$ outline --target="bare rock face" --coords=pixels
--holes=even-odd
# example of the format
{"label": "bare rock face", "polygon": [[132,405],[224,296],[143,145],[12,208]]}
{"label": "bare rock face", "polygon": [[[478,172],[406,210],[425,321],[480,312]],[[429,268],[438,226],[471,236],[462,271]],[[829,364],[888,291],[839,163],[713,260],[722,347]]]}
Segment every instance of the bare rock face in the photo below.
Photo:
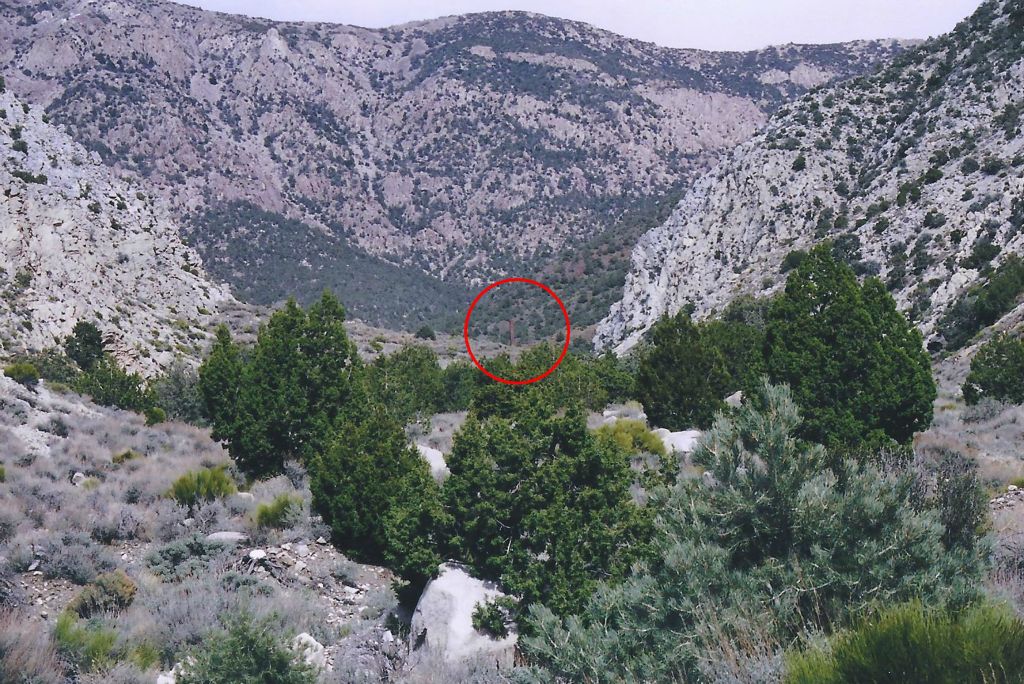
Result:
{"label": "bare rock face", "polygon": [[476,661],[507,668],[513,665],[517,636],[514,632],[500,640],[477,631],[472,625],[472,616],[476,605],[504,595],[491,583],[473,577],[459,564],[447,563],[442,565],[440,575],[427,584],[418,602],[411,621],[410,640],[412,651],[407,661],[413,673],[420,662],[425,668],[434,665],[438,659],[449,664]]}
{"label": "bare rock face", "polygon": [[169,362],[176,355],[192,349],[206,336],[194,324],[208,319],[214,309],[231,299],[226,287],[212,283],[203,271],[198,255],[183,244],[177,226],[170,221],[164,203],[130,178],[120,178],[101,163],[96,153],[88,151],[45,120],[40,108],[27,106],[8,91],[0,94],[0,184],[4,189],[0,202],[0,355],[41,349],[58,344],[78,320],[92,320],[101,328],[109,348],[124,365],[148,373]]}
{"label": "bare rock face", "polygon": [[[719,153],[750,137],[776,107],[818,85],[865,72],[903,47],[891,41],[824,46],[783,46],[743,54],[665,49],[577,23],[524,13],[484,13],[376,30],[318,23],[286,23],[215,13],[160,0],[30,1],[0,7],[0,56],[10,88],[48,112],[112,167],[144,176],[177,210],[189,216],[190,237],[213,274],[230,282],[259,304],[279,298],[281,282],[308,296],[333,286],[356,316],[375,323],[398,316],[360,288],[383,265],[372,256],[415,267],[435,278],[477,280],[533,266],[615,225],[624,215],[647,211],[711,165]],[[410,285],[410,298],[441,295]]]}
{"label": "bare rock face", "polygon": [[1021,133],[1024,80],[1024,17],[1019,2],[990,0],[953,32],[908,51],[876,74],[819,90],[783,107],[754,138],[739,145],[726,160],[695,183],[665,223],[644,235],[634,250],[622,298],[598,327],[596,346],[623,352],[632,347],[658,318],[692,304],[698,317],[719,311],[739,293],[767,295],[778,291],[784,282],[783,259],[792,250],[806,249],[826,237],[860,275],[880,275],[903,309],[918,323],[933,349],[941,348],[949,326],[942,319],[969,287],[986,277],[986,271],[1024,248],[1024,137]]}

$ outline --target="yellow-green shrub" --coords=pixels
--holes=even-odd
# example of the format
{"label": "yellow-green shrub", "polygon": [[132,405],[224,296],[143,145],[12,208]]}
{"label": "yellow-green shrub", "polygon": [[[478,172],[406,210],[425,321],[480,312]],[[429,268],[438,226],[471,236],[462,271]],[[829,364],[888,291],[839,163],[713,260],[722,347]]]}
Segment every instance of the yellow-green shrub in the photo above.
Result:
{"label": "yellow-green shrub", "polygon": [[73,663],[81,671],[89,672],[104,669],[116,661],[115,652],[117,633],[111,629],[86,623],[81,623],[73,613],[65,612],[58,619],[54,632],[54,640],[63,656]]}
{"label": "yellow-green shrub", "polygon": [[84,618],[88,618],[97,613],[119,611],[131,605],[138,588],[122,569],[118,569],[113,572],[101,574],[81,591],[69,604],[67,610]]}
{"label": "yellow-green shrub", "polygon": [[192,507],[202,501],[210,501],[228,496],[236,492],[236,487],[222,466],[187,473],[174,482],[168,495],[182,505]]}
{"label": "yellow-green shrub", "polygon": [[658,436],[652,433],[642,421],[630,419],[620,419],[613,423],[601,426],[597,431],[598,435],[608,437],[629,453],[650,453],[658,455],[665,455],[664,444]]}
{"label": "yellow-green shrub", "polygon": [[296,511],[300,511],[302,507],[302,498],[292,494],[281,494],[268,504],[260,504],[257,508],[255,519],[258,527],[265,528],[282,528],[287,526],[289,520]]}
{"label": "yellow-green shrub", "polygon": [[1018,682],[1024,680],[1024,624],[1006,605],[980,604],[961,613],[925,608],[921,603],[910,603],[891,608],[865,620],[856,629],[834,636],[828,649],[818,648],[788,653],[786,660],[785,684],[840,684],[848,682],[882,682],[959,683]]}

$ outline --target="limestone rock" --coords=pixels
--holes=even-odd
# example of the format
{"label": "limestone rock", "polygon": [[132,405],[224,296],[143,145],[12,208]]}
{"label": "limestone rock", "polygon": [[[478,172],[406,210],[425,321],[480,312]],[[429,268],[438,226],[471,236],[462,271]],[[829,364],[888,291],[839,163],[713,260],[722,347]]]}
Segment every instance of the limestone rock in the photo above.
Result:
{"label": "limestone rock", "polygon": [[44,120],[42,107],[26,107],[8,90],[0,95],[0,109],[7,113],[0,123],[0,185],[7,190],[0,197],[0,289],[6,293],[0,301],[0,349],[7,353],[38,350],[54,346],[81,320],[94,321],[102,331],[107,348],[124,365],[149,375],[171,362],[178,348],[191,349],[195,341],[209,336],[197,329],[221,305],[233,300],[225,287],[212,283],[203,272],[199,256],[182,242],[178,227],[170,220],[166,204],[131,177],[120,177],[62,131]]}
{"label": "limestone rock", "polygon": [[999,264],[1007,255],[1024,253],[1024,173],[1024,141],[1019,112],[1020,93],[1024,90],[1024,58],[1019,50],[1020,32],[1010,15],[1016,3],[987,2],[965,30],[924,43],[874,75],[826,87],[779,111],[753,138],[741,144],[691,186],[666,222],[644,235],[634,249],[622,297],[596,329],[595,347],[627,352],[659,318],[693,304],[698,318],[721,310],[740,293],[766,297],[781,290],[785,281],[782,265],[787,254],[828,238],[860,275],[879,274],[904,312],[911,309],[930,346],[940,348],[944,338],[937,324],[969,287],[984,277],[983,266]]}
{"label": "limestone rock", "polygon": [[248,539],[248,535],[241,532],[233,531],[217,531],[206,536],[207,541],[220,542],[237,546],[245,543]]}
{"label": "limestone rock", "polygon": [[463,566],[451,562],[441,565],[440,574],[427,584],[418,602],[411,621],[410,642],[412,650],[408,659],[414,671],[419,663],[422,667],[432,659],[439,657],[450,663],[485,659],[504,667],[512,667],[518,635],[511,633],[504,639],[496,639],[478,632],[472,625],[472,616],[477,604],[504,595],[494,584],[472,577]]}
{"label": "limestone rock", "polygon": [[305,663],[318,669],[323,670],[327,665],[326,651],[324,646],[308,633],[301,633],[292,640],[292,648],[295,653],[299,655]]}
{"label": "limestone rock", "polygon": [[450,473],[446,463],[444,455],[441,451],[426,445],[417,443],[415,446],[422,456],[430,466],[432,476],[440,483],[444,481]]}

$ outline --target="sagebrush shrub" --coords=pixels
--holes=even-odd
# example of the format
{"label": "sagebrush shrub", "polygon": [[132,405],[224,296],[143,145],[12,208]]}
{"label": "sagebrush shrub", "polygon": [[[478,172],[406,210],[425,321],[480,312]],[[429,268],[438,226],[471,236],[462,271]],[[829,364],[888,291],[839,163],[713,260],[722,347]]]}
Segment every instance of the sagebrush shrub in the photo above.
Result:
{"label": "sagebrush shrub", "polygon": [[123,570],[119,569],[113,572],[100,575],[87,585],[67,606],[67,610],[83,618],[88,618],[95,614],[103,612],[117,612],[129,606],[132,602],[137,592],[137,586],[127,575]]}
{"label": "sagebrush shrub", "polygon": [[64,670],[44,623],[31,619],[24,613],[8,610],[0,611],[0,682],[15,684],[64,684],[66,680]]}
{"label": "sagebrush shrub", "polygon": [[261,682],[277,684],[315,684],[318,673],[275,637],[273,630],[268,624],[256,621],[249,615],[244,613],[231,619],[227,632],[214,634],[205,640],[202,646],[190,652],[191,661],[178,678],[178,684],[239,684],[245,682]]}
{"label": "sagebrush shrub", "polygon": [[195,535],[189,538],[176,541],[156,549],[147,556],[147,564],[153,573],[166,580],[179,580],[185,577],[199,573],[206,569],[211,561],[225,553],[228,549],[224,543],[208,541],[200,535]]}

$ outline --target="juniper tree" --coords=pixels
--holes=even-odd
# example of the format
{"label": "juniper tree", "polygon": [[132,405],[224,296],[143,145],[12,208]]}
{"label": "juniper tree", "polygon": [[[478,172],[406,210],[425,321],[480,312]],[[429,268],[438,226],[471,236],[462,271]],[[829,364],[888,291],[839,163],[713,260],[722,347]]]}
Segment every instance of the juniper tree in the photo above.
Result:
{"label": "juniper tree", "polygon": [[636,394],[653,424],[673,431],[696,427],[708,427],[716,411],[724,407],[723,399],[726,395],[730,382],[728,369],[722,353],[701,334],[701,330],[690,319],[689,314],[684,311],[662,319],[652,327],[638,356],[636,379]]}
{"label": "juniper tree", "polygon": [[897,311],[895,303],[880,281],[871,277],[860,287],[852,269],[836,260],[828,244],[815,247],[787,279],[785,292],[774,300],[769,313],[765,344],[767,373],[773,382],[788,383],[805,419],[799,433],[807,439],[832,446],[875,445],[891,440],[908,444],[914,433],[929,426],[936,392],[921,334]]}
{"label": "juniper tree", "polygon": [[562,417],[533,406],[520,405],[509,414],[480,417],[473,413],[457,435],[448,463],[451,472],[442,489],[447,513],[452,517],[447,546],[452,556],[470,564],[481,577],[499,581],[527,603],[542,600],[560,613],[578,609],[598,580],[623,576],[630,565],[645,549],[647,517],[630,497],[631,476],[628,456],[610,439],[598,438],[587,430],[583,413],[572,408]]}

